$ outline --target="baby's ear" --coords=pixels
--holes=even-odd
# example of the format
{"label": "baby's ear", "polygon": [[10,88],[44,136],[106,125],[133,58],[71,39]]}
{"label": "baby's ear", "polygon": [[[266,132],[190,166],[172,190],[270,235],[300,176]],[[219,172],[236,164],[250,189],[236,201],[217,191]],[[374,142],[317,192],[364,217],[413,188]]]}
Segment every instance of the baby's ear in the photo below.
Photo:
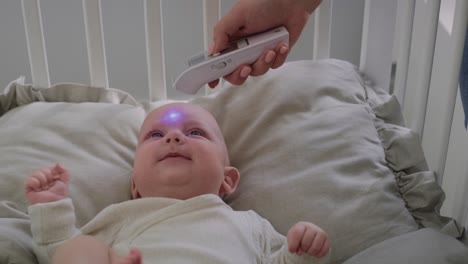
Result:
{"label": "baby's ear", "polygon": [[222,198],[223,197],[232,193],[235,191],[239,183],[240,178],[240,174],[238,170],[234,167],[228,166],[224,168],[224,179],[220,189],[219,194]]}
{"label": "baby's ear", "polygon": [[138,191],[135,184],[134,179],[134,174],[132,177],[132,183],[131,190],[132,198],[135,199],[141,198],[141,196]]}

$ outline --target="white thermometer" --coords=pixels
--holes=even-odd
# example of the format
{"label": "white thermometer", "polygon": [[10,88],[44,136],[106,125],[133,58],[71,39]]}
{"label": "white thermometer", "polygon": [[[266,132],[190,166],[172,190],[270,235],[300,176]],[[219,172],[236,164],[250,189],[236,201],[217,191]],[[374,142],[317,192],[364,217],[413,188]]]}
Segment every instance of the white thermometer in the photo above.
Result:
{"label": "white thermometer", "polygon": [[256,61],[266,49],[274,49],[278,44],[282,43],[289,44],[289,34],[285,27],[282,26],[271,30],[246,37],[230,43],[228,47],[219,53],[212,55],[207,55],[206,51],[200,54],[193,56],[187,60],[185,64],[186,69],[174,80],[173,85],[177,90],[190,94],[195,94],[198,90],[211,81],[218,79],[232,72],[242,64],[250,64]]}

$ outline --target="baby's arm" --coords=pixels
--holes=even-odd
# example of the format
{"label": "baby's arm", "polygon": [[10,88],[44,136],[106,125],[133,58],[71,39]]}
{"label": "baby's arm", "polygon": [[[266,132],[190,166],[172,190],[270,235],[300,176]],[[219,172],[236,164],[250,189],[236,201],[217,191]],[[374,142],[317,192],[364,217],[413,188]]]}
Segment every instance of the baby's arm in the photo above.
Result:
{"label": "baby's arm", "polygon": [[24,192],[26,197],[30,204],[28,211],[31,221],[31,230],[33,237],[33,244],[35,253],[39,263],[49,263],[51,257],[54,253],[56,248],[64,241],[80,234],[80,232],[75,226],[75,216],[72,201],[68,198],[69,180],[69,174],[67,170],[58,163],[54,166],[34,171],[26,180],[24,186]]}
{"label": "baby's arm", "polygon": [[24,186],[24,192],[26,197],[31,205],[39,203],[45,203],[57,201],[68,197],[69,183],[69,172],[58,163],[54,166],[49,168],[45,168],[34,171],[31,176],[26,179]]}
{"label": "baby's arm", "polygon": [[24,187],[24,192],[31,206],[27,209],[30,215],[34,250],[39,263],[49,263],[51,258],[53,263],[86,263],[137,264],[142,263],[141,252],[137,249],[132,249],[130,253],[126,256],[119,257],[106,245],[93,237],[81,235],[80,230],[75,227],[75,218],[72,201],[68,199],[69,185],[69,171],[57,163],[55,166],[34,171],[30,177],[26,179]]}

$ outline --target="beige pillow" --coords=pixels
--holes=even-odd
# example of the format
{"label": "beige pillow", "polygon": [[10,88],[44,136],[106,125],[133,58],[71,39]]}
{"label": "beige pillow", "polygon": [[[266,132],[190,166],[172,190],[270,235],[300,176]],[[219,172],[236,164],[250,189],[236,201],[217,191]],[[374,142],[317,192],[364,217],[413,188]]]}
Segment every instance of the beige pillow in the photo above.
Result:
{"label": "beige pillow", "polygon": [[2,231],[0,235],[0,263],[34,263],[27,209],[28,204],[23,194],[23,183],[33,170],[59,162],[70,170],[71,176],[70,194],[77,212],[77,222],[80,227],[87,222],[106,206],[130,199],[130,179],[132,172],[133,158],[139,127],[146,113],[131,97],[120,91],[76,85],[60,85],[45,89],[34,88],[14,81],[0,96],[0,104],[3,114],[0,119],[0,176],[2,183],[0,187],[0,220]]}
{"label": "beige pillow", "polygon": [[[372,245],[391,237],[417,230],[419,226],[430,223],[438,229],[446,225],[459,236],[452,219],[441,218],[435,205],[442,203],[444,193],[435,182],[433,172],[424,172],[424,180],[417,174],[406,174],[406,169],[425,164],[420,142],[415,134],[400,125],[394,124],[402,121],[400,110],[396,99],[369,86],[355,67],[347,62],[337,60],[305,61],[290,63],[259,78],[251,78],[241,87],[226,86],[221,93],[192,101],[210,110],[219,122],[226,139],[232,164],[240,169],[241,179],[237,192],[226,199],[237,210],[252,209],[271,221],[275,228],[285,234],[294,223],[301,220],[315,222],[329,233],[333,250],[331,257],[332,263],[341,263],[348,258]],[[418,177],[428,183],[429,189],[420,184],[413,189]]]}

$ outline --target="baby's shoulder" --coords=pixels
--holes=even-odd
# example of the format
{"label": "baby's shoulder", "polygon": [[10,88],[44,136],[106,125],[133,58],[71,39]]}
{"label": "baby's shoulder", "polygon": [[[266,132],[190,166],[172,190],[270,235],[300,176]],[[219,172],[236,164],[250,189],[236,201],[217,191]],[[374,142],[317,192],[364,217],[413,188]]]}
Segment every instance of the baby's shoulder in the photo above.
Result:
{"label": "baby's shoulder", "polygon": [[245,221],[249,222],[249,224],[256,227],[260,227],[266,224],[269,224],[269,221],[263,217],[253,210],[240,211],[236,211],[236,209],[234,212],[237,216],[239,219],[243,219]]}

